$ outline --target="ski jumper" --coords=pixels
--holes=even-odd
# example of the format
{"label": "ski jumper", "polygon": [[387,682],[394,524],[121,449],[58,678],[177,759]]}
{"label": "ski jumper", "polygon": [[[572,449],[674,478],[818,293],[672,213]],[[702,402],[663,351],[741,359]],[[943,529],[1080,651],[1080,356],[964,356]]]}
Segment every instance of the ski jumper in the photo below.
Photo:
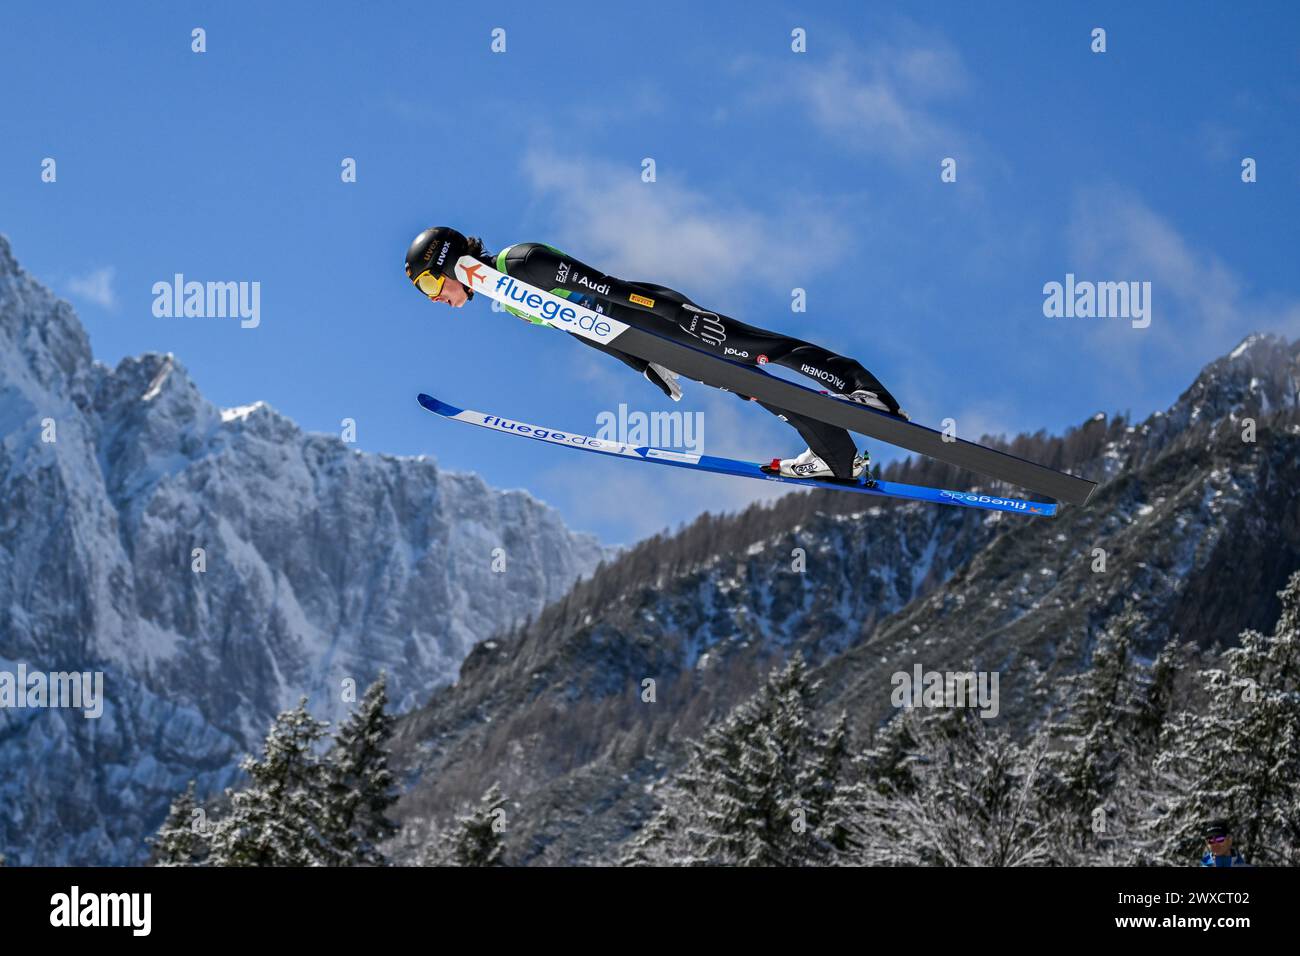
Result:
{"label": "ski jumper", "polygon": [[[477,258],[499,271],[597,311],[731,361],[753,366],[771,363],[808,376],[830,391],[843,396],[862,388],[874,393],[896,414],[900,405],[876,378],[857,361],[808,342],[742,323],[722,314],[701,309],[681,293],[656,284],[625,281],[600,272],[550,246],[539,243],[523,243],[507,247],[497,254],[484,252]],[[841,478],[851,477],[853,460],[857,451],[849,431],[761,402],[757,403],[794,427],[812,450]],[[575,335],[581,342],[613,356],[644,375],[649,363],[619,350]],[[508,307],[510,313],[535,324],[546,323]],[[643,320],[648,312],[662,321],[650,325]]]}

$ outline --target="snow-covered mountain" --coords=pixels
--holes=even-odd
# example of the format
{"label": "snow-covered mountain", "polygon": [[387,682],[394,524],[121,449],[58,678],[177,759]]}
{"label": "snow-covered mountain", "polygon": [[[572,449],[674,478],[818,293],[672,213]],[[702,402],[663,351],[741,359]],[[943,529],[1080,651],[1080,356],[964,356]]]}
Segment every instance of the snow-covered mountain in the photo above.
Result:
{"label": "snow-covered mountain", "polygon": [[[336,438],[307,433],[263,403],[224,411],[204,400],[178,360],[168,354],[126,359],[112,370],[94,361],[86,334],[70,307],[22,271],[0,239],[0,671],[104,671],[107,705],[101,719],[86,719],[80,711],[0,708],[0,849],[10,864],[133,863],[171,798],[193,776],[207,793],[230,781],[237,758],[257,745],[275,713],[307,694],[319,715],[333,719],[345,711],[340,689],[349,677],[362,686],[386,669],[395,706],[407,708],[453,677],[473,644],[540,610],[607,556],[595,538],[568,531],[555,511],[525,493],[496,491],[475,475],[444,473],[430,460],[360,454]],[[495,548],[505,550],[505,573],[492,571]]]}

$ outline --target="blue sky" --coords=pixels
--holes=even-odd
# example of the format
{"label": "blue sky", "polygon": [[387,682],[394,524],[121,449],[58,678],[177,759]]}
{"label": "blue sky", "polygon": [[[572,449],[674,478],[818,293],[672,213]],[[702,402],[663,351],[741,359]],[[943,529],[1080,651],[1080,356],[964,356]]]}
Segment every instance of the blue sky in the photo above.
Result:
{"label": "blue sky", "polygon": [[[962,434],[1064,428],[1100,410],[1146,414],[1171,402],[1204,364],[1256,329],[1299,335],[1300,15],[1296,4],[815,4],[698,4],[438,4],[68,3],[6,2],[0,15],[0,87],[6,94],[0,146],[0,226],[26,268],[76,305],[102,362],[148,351],[174,351],[210,400],[225,407],[265,400],[310,430],[333,432],[350,416],[365,451],[434,455],[445,468],[479,471],[494,486],[527,488],[608,542],[628,542],[709,509],[731,509],[777,491],[759,483],[605,461],[438,421],[415,404],[416,392],[537,423],[594,433],[598,414],[617,409],[703,411],[706,451],[761,460],[802,450],[796,435],[758,409],[691,383],[679,407],[613,360],[475,302],[458,314],[423,301],[401,275],[404,247],[423,226],[446,223],[484,237],[489,247],[545,240],[616,275],[674,286],[719,311],[856,355],[926,424],[954,417]],[[189,279],[260,281],[262,325],[242,330],[234,320],[154,318],[151,285],[180,271]],[[1152,282],[1153,322],[1044,318],[1042,286],[1070,272],[1088,280]],[[1258,183],[1241,183],[1240,161],[1257,159]],[[42,158],[57,159],[58,182],[40,182]],[[358,182],[340,182],[342,158],[357,159]],[[207,53],[191,53],[191,28],[207,30]],[[943,158],[957,159],[957,183],[939,181]],[[807,289],[807,312],[790,311],[790,290]],[[1090,31],[1106,28],[1107,52],[1090,52]],[[807,30],[807,53],[790,51],[793,28]],[[657,182],[641,182],[643,158],[656,160]],[[495,27],[506,30],[506,53],[489,49]]]}

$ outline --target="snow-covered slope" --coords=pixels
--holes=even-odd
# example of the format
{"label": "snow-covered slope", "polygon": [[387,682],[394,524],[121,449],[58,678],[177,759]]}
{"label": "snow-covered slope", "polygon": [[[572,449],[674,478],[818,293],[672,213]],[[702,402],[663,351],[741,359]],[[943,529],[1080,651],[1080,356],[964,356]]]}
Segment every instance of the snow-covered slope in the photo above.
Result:
{"label": "snow-covered slope", "polygon": [[[237,756],[257,744],[274,713],[308,694],[315,711],[330,719],[343,713],[340,689],[348,677],[363,685],[385,669],[396,706],[409,707],[452,678],[472,645],[542,607],[595,567],[605,552],[594,538],[570,532],[554,511],[525,493],[493,491],[476,476],[442,472],[433,461],[361,454],[334,437],[308,434],[263,403],[223,411],[204,400],[180,363],[171,355],[144,355],[110,369],[94,361],[85,332],[70,307],[22,272],[0,236],[0,671],[104,671],[108,705],[99,721],[68,710],[0,709],[0,849],[10,864],[134,862],[171,796],[193,775],[207,791],[229,781]],[[506,551],[506,572],[492,571],[494,548]]]}

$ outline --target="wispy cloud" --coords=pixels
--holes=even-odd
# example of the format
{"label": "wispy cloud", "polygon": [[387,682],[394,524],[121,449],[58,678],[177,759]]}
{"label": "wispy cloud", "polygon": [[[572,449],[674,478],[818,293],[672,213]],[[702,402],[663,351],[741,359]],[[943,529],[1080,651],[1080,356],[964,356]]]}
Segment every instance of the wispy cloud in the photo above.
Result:
{"label": "wispy cloud", "polygon": [[1216,121],[1207,120],[1200,124],[1196,133],[1196,138],[1206,158],[1214,164],[1221,164],[1244,157],[1243,136],[1239,130]]}
{"label": "wispy cloud", "polygon": [[811,118],[826,131],[859,148],[898,160],[909,160],[923,153],[933,154],[954,149],[956,135],[918,103],[905,96],[898,85],[885,73],[865,78],[857,76],[847,61],[839,60],[809,71],[792,89],[809,108]]}
{"label": "wispy cloud", "polygon": [[[1155,347],[1170,357],[1199,362],[1230,347],[1250,332],[1266,329],[1293,335],[1300,333],[1300,302],[1261,299],[1251,294],[1249,285],[1217,254],[1195,247],[1172,223],[1128,191],[1094,187],[1079,191],[1067,230],[1070,266],[1081,279],[1152,282],[1152,320],[1149,329],[1133,330],[1126,321],[1086,320],[1091,339],[1110,349],[1119,338],[1138,346]],[[1136,349],[1128,349],[1131,375],[1141,376]]]}
{"label": "wispy cloud", "polygon": [[[749,204],[729,202],[681,180],[672,171],[660,169],[658,182],[642,182],[639,164],[621,165],[537,146],[525,155],[522,166],[536,197],[547,211],[548,229],[557,233],[568,251],[622,277],[675,285],[700,298],[731,292],[742,285],[758,283],[771,288],[789,288],[830,267],[823,250],[845,238],[827,204],[804,195],[797,205],[759,211]],[[774,243],[784,243],[776,256]]]}
{"label": "wispy cloud", "polygon": [[84,275],[70,278],[67,283],[68,291],[74,296],[108,310],[116,309],[117,299],[113,285],[116,271],[115,267],[107,266],[92,271]]}
{"label": "wispy cloud", "polygon": [[909,162],[957,154],[966,138],[942,114],[944,106],[971,88],[970,76],[957,50],[939,38],[883,42],[860,48],[840,40],[835,53],[824,60],[814,60],[791,71],[783,71],[780,81],[769,80],[758,85],[756,99],[765,109],[787,101],[800,105],[815,125],[855,149],[898,162]]}

